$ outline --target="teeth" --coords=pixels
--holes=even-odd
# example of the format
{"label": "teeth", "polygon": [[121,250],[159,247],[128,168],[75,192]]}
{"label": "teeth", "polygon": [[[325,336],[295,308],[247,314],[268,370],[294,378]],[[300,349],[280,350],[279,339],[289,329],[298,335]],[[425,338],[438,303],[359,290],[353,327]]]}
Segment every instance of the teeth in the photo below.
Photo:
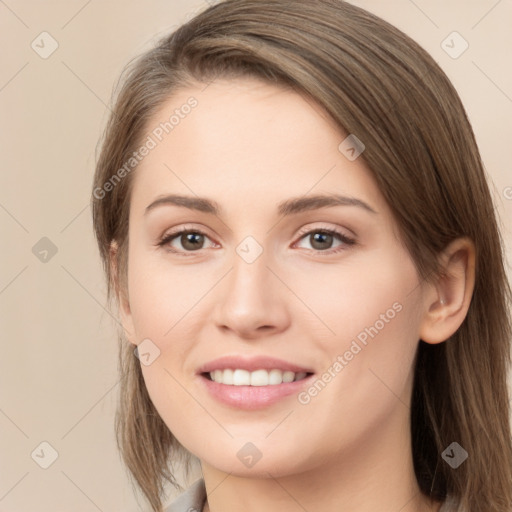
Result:
{"label": "teeth", "polygon": [[283,382],[286,383],[293,382],[295,376],[294,372],[289,371],[285,371],[283,374]]}
{"label": "teeth", "polygon": [[295,373],[290,371],[282,371],[278,369],[273,369],[269,371],[262,369],[251,372],[241,369],[226,369],[224,370],[217,370],[210,372],[210,377],[212,381],[223,384],[228,385],[243,386],[241,385],[260,386],[277,385],[283,383],[288,383],[303,379],[308,375],[304,372]]}
{"label": "teeth", "polygon": [[269,383],[270,385],[274,385],[281,384],[283,379],[282,378],[283,376],[281,371],[276,369],[277,370],[271,370],[269,373]]}
{"label": "teeth", "polygon": [[[250,385],[250,374],[247,370],[236,369],[233,373],[233,385],[237,386],[244,385]],[[220,377],[223,378],[223,375]]]}
{"label": "teeth", "polygon": [[258,370],[250,373],[250,382],[251,386],[265,386],[269,385],[269,375],[268,371],[264,370]]}
{"label": "teeth", "polygon": [[227,369],[223,371],[217,370],[218,373],[219,371],[219,379],[222,379],[223,383],[229,385],[233,385],[234,383],[233,374],[234,374],[233,370]]}

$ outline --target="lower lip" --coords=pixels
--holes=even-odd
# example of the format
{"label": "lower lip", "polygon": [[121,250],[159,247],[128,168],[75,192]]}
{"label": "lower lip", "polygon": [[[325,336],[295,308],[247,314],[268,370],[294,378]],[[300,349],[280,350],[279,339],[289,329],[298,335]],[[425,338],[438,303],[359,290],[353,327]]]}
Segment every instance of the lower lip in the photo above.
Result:
{"label": "lower lip", "polygon": [[260,386],[250,386],[246,385],[240,386],[220,384],[200,375],[199,377],[209,393],[218,401],[224,404],[241,409],[250,410],[261,409],[274,404],[287,397],[294,394],[298,394],[310,381],[313,375],[310,375],[305,378],[298,381],[276,385]]}

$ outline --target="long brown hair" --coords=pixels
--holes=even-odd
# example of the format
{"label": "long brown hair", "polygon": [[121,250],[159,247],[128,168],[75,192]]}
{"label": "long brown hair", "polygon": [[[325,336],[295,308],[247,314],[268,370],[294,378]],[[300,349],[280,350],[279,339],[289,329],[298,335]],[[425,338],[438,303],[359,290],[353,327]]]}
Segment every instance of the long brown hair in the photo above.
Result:
{"label": "long brown hair", "polygon": [[[455,238],[466,236],[474,242],[476,250],[476,284],[467,317],[454,335],[445,342],[434,346],[419,340],[411,407],[412,451],[417,480],[422,493],[440,501],[451,495],[466,512],[510,512],[512,505],[512,454],[507,377],[510,360],[511,323],[510,314],[511,295],[504,268],[504,254],[494,209],[474,135],[461,101],[446,75],[426,52],[405,34],[372,14],[340,0],[229,0],[210,7],[169,35],[154,48],[129,63],[123,75],[123,81],[106,128],[96,170],[92,202],[94,227],[109,285],[109,295],[125,293],[127,235],[132,171],[107,190],[104,186],[128,160],[141,141],[148,121],[172,92],[198,82],[205,83],[217,77],[255,76],[274,84],[288,86],[322,106],[345,132],[355,134],[365,145],[364,158],[393,213],[420,277],[428,281],[438,275],[438,254]],[[133,347],[120,336],[121,397],[116,422],[118,444],[128,468],[156,512],[161,512],[166,481],[174,483],[173,466],[181,447],[159,416],[147,392]],[[469,458],[455,470],[444,461],[441,454],[454,440],[468,452]],[[116,261],[111,261],[110,246],[114,240],[119,246]]]}

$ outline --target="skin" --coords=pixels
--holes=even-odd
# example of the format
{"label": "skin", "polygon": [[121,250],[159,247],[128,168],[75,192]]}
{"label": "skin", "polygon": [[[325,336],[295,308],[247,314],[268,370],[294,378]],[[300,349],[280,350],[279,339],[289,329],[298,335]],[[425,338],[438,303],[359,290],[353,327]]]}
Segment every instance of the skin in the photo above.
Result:
{"label": "skin", "polygon": [[[204,510],[215,512],[277,510],[284,512],[311,510],[319,512],[436,511],[440,506],[421,495],[415,478],[410,444],[409,421],[414,358],[420,338],[429,343],[443,342],[460,326],[467,312],[474,282],[474,256],[471,242],[463,239],[453,242],[440,257],[448,276],[428,284],[419,280],[413,261],[401,242],[394,219],[362,157],[350,162],[337,148],[346,137],[320,107],[292,91],[247,78],[199,85],[175,92],[148,124],[148,134],[193,94],[199,105],[141,161],[134,175],[129,222],[128,289],[119,297],[121,317],[129,341],[136,345],[148,337],[161,351],[154,363],[142,367],[147,389],[163,420],[184,447],[200,458],[209,497]],[[318,378],[347,350],[357,335],[398,302],[402,310],[307,404],[300,404],[295,394],[261,410],[247,412],[218,402],[206,392],[195,372],[200,365],[224,355],[268,355],[313,369]],[[275,205],[290,198],[334,193],[358,199],[370,205],[374,213],[357,206],[333,206],[281,217]],[[223,210],[218,216],[173,205],[160,205],[145,213],[147,206],[166,193],[205,197],[216,201]],[[191,250],[179,236],[162,248],[158,240],[175,229],[198,229],[207,235],[197,251]],[[235,250],[246,236],[253,236],[264,251],[253,263],[247,263]],[[335,237],[319,246],[308,233],[320,229],[335,229],[356,241],[348,245]],[[236,455],[247,442],[253,442],[263,457],[248,469]],[[116,244],[112,244],[112,257],[115,262]]]}

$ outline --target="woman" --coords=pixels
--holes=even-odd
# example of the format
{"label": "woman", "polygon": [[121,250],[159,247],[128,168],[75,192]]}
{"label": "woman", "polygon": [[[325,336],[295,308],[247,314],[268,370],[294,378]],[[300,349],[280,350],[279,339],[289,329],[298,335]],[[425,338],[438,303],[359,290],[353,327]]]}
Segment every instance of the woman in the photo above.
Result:
{"label": "woman", "polygon": [[407,36],[374,15],[338,0],[229,0],[203,11],[130,66],[108,124],[94,179],[93,202],[94,225],[111,293],[119,304],[122,387],[117,422],[118,443],[127,465],[155,512],[162,510],[165,482],[175,483],[176,464],[190,453],[200,460],[203,477],[168,510],[366,511],[370,510],[500,512],[512,510],[512,457],[506,377],[510,359],[510,297],[495,214],[473,133],[457,93],[433,59]]}

